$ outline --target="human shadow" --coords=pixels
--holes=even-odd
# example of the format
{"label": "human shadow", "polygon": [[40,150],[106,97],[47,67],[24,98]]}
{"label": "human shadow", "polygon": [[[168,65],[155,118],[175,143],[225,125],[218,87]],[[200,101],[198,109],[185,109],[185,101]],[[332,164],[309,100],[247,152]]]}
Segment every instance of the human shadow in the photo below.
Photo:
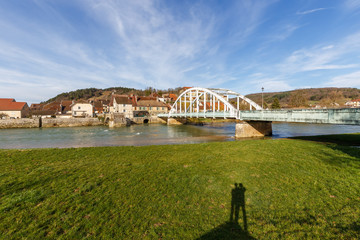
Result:
{"label": "human shadow", "polygon": [[[229,221],[225,222],[225,223],[218,226],[207,233],[198,238],[198,240],[233,239],[256,239],[248,234],[247,223],[247,219],[245,205],[245,193],[246,189],[242,183],[235,183],[235,187],[231,191],[231,204],[230,217]],[[242,216],[243,228],[239,225],[240,207],[242,211]]]}
{"label": "human shadow", "polygon": [[238,223],[239,217],[240,207],[242,210],[242,214],[244,227],[244,231],[247,231],[247,221],[245,205],[245,193],[246,189],[243,185],[242,183],[235,183],[235,187],[231,192],[232,197],[231,202],[230,222],[233,222]]}

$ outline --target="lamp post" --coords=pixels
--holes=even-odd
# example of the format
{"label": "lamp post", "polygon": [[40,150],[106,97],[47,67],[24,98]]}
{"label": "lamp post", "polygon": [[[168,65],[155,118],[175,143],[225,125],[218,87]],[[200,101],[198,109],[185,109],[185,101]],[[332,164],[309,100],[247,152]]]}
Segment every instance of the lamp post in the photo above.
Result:
{"label": "lamp post", "polygon": [[263,107],[263,95],[264,87],[260,88],[262,89],[262,109]]}

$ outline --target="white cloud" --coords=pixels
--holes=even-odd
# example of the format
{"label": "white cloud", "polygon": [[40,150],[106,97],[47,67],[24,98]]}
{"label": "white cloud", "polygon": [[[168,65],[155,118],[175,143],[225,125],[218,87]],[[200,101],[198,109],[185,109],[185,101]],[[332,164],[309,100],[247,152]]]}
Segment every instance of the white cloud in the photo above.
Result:
{"label": "white cloud", "polygon": [[360,37],[360,32],[359,32],[346,37],[337,43],[335,44],[327,45],[315,46],[311,48],[298,50],[293,52],[279,67],[285,73],[293,73],[317,70],[322,70],[347,69],[354,68],[359,66],[358,62],[349,56],[350,55],[360,51],[360,44],[358,40]]}
{"label": "white cloud", "polygon": [[326,10],[328,8],[317,8],[315,9],[307,10],[305,11],[295,13],[298,15],[305,15],[320,11]]}
{"label": "white cloud", "polygon": [[360,71],[356,71],[351,73],[337,76],[333,78],[327,84],[326,82],[326,86],[343,87],[353,87],[360,88]]}

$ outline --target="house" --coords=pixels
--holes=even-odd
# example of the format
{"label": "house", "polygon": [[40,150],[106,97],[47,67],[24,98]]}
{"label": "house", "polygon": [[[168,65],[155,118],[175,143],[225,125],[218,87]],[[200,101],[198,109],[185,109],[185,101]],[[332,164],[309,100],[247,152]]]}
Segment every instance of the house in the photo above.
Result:
{"label": "house", "polygon": [[356,107],[354,108],[360,107],[360,99],[354,99],[356,100],[352,100],[345,103],[345,105],[351,107]]}
{"label": "house", "polygon": [[132,118],[133,116],[133,102],[130,96],[124,95],[115,95],[115,93],[112,97],[110,105],[111,107],[111,111],[115,113],[121,113],[127,118]]}
{"label": "house", "polygon": [[30,105],[30,111],[35,111],[42,110],[42,109],[44,105],[44,104],[39,103],[41,104],[34,104],[34,103]]}
{"label": "house", "polygon": [[109,108],[110,102],[109,100],[96,100],[94,101],[93,102],[94,110],[96,115],[103,114],[103,113],[107,113],[109,112]]}
{"label": "house", "polygon": [[70,100],[63,100],[60,102],[61,112],[61,113],[67,115],[71,115],[72,113],[71,106],[74,102]]}
{"label": "house", "polygon": [[30,110],[26,102],[16,102],[15,99],[9,98],[0,98],[0,115],[3,115],[10,118],[23,118],[28,116]]}
{"label": "house", "polygon": [[168,103],[172,103],[176,101],[177,97],[177,95],[171,93],[169,94],[163,94],[161,99],[159,97],[159,100],[164,100],[163,101],[163,102]]}
{"label": "house", "polygon": [[61,102],[55,101],[56,102],[51,102],[47,104],[45,104],[42,108],[42,110],[53,111],[55,112],[55,115],[62,114],[62,109]]}
{"label": "house", "polygon": [[168,113],[169,108],[168,105],[158,100],[147,97],[141,97],[137,100],[137,104],[134,110],[139,111],[148,111],[150,115],[156,115],[162,113]]}
{"label": "house", "polygon": [[43,118],[48,118],[55,117],[56,113],[57,115],[57,110],[48,110],[50,109],[44,110],[44,108],[45,104],[39,103],[41,104],[37,104],[33,103],[30,107],[30,116],[34,117]]}
{"label": "house", "polygon": [[94,110],[93,105],[87,102],[88,101],[79,100],[81,101],[74,102],[71,106],[72,116],[75,117],[93,117],[94,115]]}
{"label": "house", "polygon": [[34,117],[43,118],[51,118],[56,116],[56,111],[52,110],[31,110],[30,114],[34,119]]}

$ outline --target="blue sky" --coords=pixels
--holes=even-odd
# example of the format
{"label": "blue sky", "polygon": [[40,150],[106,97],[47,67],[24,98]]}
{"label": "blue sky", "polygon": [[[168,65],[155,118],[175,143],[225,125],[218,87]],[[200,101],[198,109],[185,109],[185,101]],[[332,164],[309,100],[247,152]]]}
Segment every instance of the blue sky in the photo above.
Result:
{"label": "blue sky", "polygon": [[142,88],[149,86],[163,89],[184,86],[219,87],[231,89],[243,94],[260,92],[263,85],[266,92],[315,87],[360,87],[360,0],[237,0],[233,1],[155,0],[0,0],[0,97],[12,97],[19,101],[36,102],[43,101],[60,93],[88,87],[105,88],[115,86]]}

